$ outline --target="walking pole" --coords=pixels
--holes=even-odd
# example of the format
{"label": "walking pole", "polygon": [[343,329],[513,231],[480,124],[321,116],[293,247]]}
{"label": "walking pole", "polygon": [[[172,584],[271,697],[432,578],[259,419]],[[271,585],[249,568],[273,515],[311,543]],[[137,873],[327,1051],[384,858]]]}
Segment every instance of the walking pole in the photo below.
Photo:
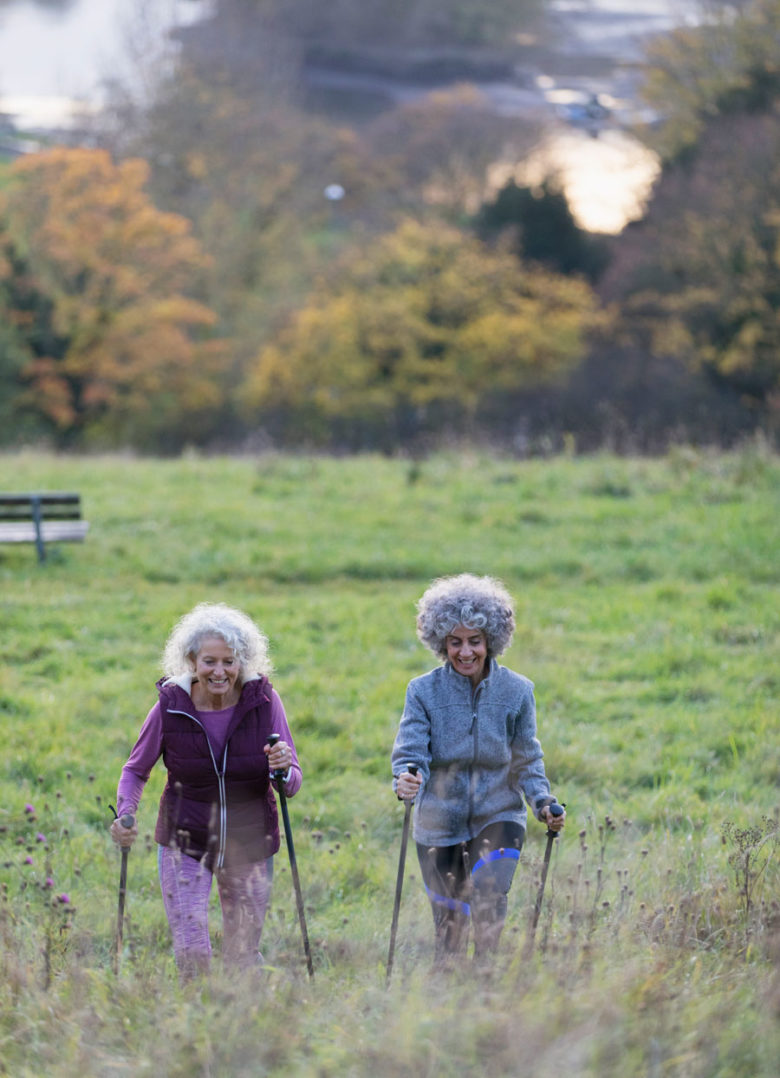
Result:
{"label": "walking pole", "polygon": [[[118,976],[123,938],[123,929],[129,847],[122,847],[118,901],[118,907],[114,962],[114,973]],[[120,820],[121,825],[127,829],[131,829],[135,821],[133,815],[128,813],[123,815]],[[115,814],[115,819],[117,815],[113,806],[109,806]]]}
{"label": "walking pole", "polygon": [[[286,841],[295,893],[297,909],[309,977],[313,977],[314,971],[305,917],[302,893],[300,883],[286,798],[283,785],[283,771],[273,771],[271,777],[280,780],[277,792],[281,808]],[[268,742],[272,747],[280,738],[280,734],[274,733],[269,736]]]}
{"label": "walking pole", "polygon": [[[413,800],[406,800],[405,808],[395,896],[386,973],[386,986],[389,986],[392,970],[396,936],[400,909],[410,820],[413,804]],[[406,768],[410,774],[416,775],[418,770],[417,765],[409,764]]]}
{"label": "walking pole", "polygon": [[[540,914],[553,843],[558,836],[558,832],[552,830],[549,826],[546,833],[547,841],[542,868],[540,884],[524,949],[524,957],[528,958],[532,954],[534,945],[534,938]],[[549,806],[551,814],[556,817],[563,815],[564,805],[554,803]]]}

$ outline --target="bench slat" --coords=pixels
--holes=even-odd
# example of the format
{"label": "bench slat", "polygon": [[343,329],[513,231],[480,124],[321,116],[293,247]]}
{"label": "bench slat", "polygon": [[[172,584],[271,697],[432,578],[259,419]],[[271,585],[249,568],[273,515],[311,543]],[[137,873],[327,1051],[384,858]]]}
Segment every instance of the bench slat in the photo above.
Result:
{"label": "bench slat", "polygon": [[43,491],[39,493],[0,492],[0,521],[7,521],[13,524],[28,522],[53,520],[81,521],[81,512],[80,495],[76,493]]}
{"label": "bench slat", "polygon": [[[42,522],[41,535],[44,542],[68,541],[83,541],[89,529],[89,523],[85,521],[62,522],[45,520]],[[37,542],[36,530],[33,522],[21,522],[15,523],[0,523],[0,542],[8,543],[19,542]]]}
{"label": "bench slat", "polygon": [[37,498],[42,505],[53,504],[78,504],[81,496],[77,493],[63,492],[54,492],[28,493],[11,492],[9,493],[0,493],[0,505],[21,505],[30,504],[33,498]]}
{"label": "bench slat", "polygon": [[[41,506],[41,520],[77,520],[81,518],[80,508],[67,506],[62,509],[51,506]],[[34,519],[31,504],[15,506],[4,509],[0,501],[0,520],[21,521]]]}

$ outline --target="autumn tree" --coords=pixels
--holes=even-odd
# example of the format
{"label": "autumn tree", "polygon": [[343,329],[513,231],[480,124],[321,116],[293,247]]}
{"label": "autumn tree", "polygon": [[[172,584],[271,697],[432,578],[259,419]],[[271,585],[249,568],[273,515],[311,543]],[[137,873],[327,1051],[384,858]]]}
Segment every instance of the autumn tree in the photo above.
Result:
{"label": "autumn tree", "polygon": [[711,3],[702,5],[703,18],[700,24],[681,28],[655,38],[646,51],[642,97],[660,114],[659,127],[648,130],[647,135],[664,159],[670,160],[693,148],[709,122],[717,116],[769,110],[780,100],[780,0],[749,0],[743,3]]}
{"label": "autumn tree", "polygon": [[693,386],[691,378],[700,380],[699,403],[710,415],[691,419],[694,426],[713,429],[712,416],[724,415],[724,425],[735,431],[767,422],[777,407],[780,384],[780,337],[777,320],[780,298],[778,181],[780,177],[780,67],[776,64],[780,39],[780,0],[745,0],[741,3],[711,3],[702,4],[703,22],[658,38],[649,49],[644,96],[658,109],[662,122],[648,135],[662,156],[663,166],[642,221],[632,224],[613,243],[611,263],[598,287],[604,299],[619,303],[622,315],[613,342],[624,358],[623,382],[631,381],[645,400],[647,414],[664,408],[663,400],[646,393],[647,371],[664,369],[669,373],[668,384]]}
{"label": "autumn tree", "polygon": [[224,402],[219,376],[224,362],[223,347],[213,338],[214,313],[196,298],[197,274],[206,262],[185,218],[157,210],[146,195],[147,166],[138,159],[115,164],[105,151],[61,148],[20,159],[14,166],[0,206],[0,247],[4,254],[0,269],[5,320],[15,329],[15,347],[23,351],[24,361],[17,371],[25,410],[44,418],[61,439],[81,434],[112,443],[141,443],[150,438],[165,446],[202,438]]}
{"label": "autumn tree", "polygon": [[42,342],[41,336],[50,325],[49,310],[50,304],[30,287],[23,267],[10,250],[0,251],[0,375],[0,444],[21,440],[34,440],[46,431],[47,424],[38,413],[25,408],[25,398],[28,392],[23,376],[30,355],[28,341],[37,336],[39,347],[43,345],[50,354],[58,345],[53,341]]}
{"label": "autumn tree", "polygon": [[615,246],[614,259],[602,283],[603,295],[622,304],[624,332],[658,356],[672,356],[689,369],[698,370],[761,410],[770,406],[780,392],[780,116],[775,113],[725,117],[711,123],[690,157],[664,170],[644,220],[626,231]]}
{"label": "autumn tree", "polygon": [[340,440],[350,445],[395,444],[398,440],[452,423],[467,427],[473,423],[482,402],[494,395],[513,401],[526,387],[553,382],[569,372],[582,356],[586,334],[601,318],[594,295],[584,283],[522,266],[511,254],[490,253],[477,239],[454,228],[408,221],[376,242],[354,249],[320,281],[312,296],[260,356],[241,394],[246,413],[290,442],[306,437],[323,442]]}

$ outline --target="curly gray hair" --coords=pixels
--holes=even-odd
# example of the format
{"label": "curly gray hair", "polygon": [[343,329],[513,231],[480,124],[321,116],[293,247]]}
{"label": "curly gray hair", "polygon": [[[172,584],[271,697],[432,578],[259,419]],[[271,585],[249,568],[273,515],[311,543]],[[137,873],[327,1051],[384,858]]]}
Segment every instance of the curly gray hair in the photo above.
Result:
{"label": "curly gray hair", "polygon": [[512,599],[501,582],[489,576],[480,577],[467,573],[439,578],[430,585],[417,604],[417,634],[422,643],[440,658],[447,658],[446,636],[458,625],[482,630],[485,634],[488,656],[493,657],[502,653],[510,643],[515,627]]}
{"label": "curly gray hair", "polygon": [[200,603],[175,625],[166,643],[162,658],[162,666],[164,674],[175,677],[191,671],[194,666],[194,659],[206,639],[213,636],[221,638],[233,651],[241,665],[241,680],[255,673],[269,675],[272,669],[267,637],[249,617],[241,611],[224,604]]}

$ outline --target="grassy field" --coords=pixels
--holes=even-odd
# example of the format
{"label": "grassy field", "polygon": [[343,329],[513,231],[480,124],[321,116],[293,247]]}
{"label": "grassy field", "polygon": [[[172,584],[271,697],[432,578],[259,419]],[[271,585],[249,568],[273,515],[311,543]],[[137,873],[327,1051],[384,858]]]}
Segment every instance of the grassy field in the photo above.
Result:
{"label": "grassy field", "polygon": [[[371,457],[336,459],[267,455],[252,459],[61,457],[29,452],[0,457],[1,489],[78,489],[92,527],[86,544],[54,546],[41,567],[31,546],[0,546],[0,603],[4,654],[0,682],[4,750],[0,772],[0,1074],[19,1076],[304,1076],[542,1074],[663,1078],[774,1078],[780,1056],[780,924],[778,852],[778,525],[780,461],[759,444],[726,456],[680,449],[661,460],[595,458],[516,461],[465,451],[417,462]],[[150,841],[163,774],[156,768],[140,811],[141,839],[130,854],[126,930],[119,977],[112,970],[120,857],[106,833],[119,771],[151,702],[161,649],[172,622],[201,599],[244,607],[265,628],[304,771],[304,787],[290,807],[317,973],[307,979],[285,851],[281,852],[264,943],[267,970],[257,984],[225,979],[217,967],[209,984],[177,986]],[[385,969],[403,811],[390,790],[388,759],[408,679],[434,665],[414,633],[414,603],[432,577],[465,570],[498,575],[517,599],[518,630],[503,662],[534,679],[548,773],[569,814],[566,832],[556,844],[533,956],[521,956],[545,843],[543,827],[533,823],[513,887],[503,950],[492,977],[431,975],[431,918],[410,850],[392,984],[385,989]]]}

